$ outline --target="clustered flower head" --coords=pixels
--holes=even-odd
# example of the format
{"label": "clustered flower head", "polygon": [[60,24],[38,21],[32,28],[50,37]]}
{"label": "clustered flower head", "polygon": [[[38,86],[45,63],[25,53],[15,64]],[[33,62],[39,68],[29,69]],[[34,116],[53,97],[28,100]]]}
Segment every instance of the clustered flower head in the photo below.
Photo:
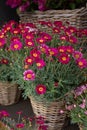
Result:
{"label": "clustered flower head", "polygon": [[[40,97],[40,96],[47,100],[54,100],[58,98],[63,97],[67,92],[76,87],[83,82],[87,81],[87,50],[85,49],[86,45],[87,44],[83,43],[79,42],[79,38],[77,34],[80,33],[80,37],[84,37],[84,40],[87,35],[87,31],[86,29],[82,30],[78,30],[77,28],[73,27],[68,23],[67,25],[67,22],[64,23],[60,21],[56,21],[52,22],[48,21],[38,21],[38,25],[36,26],[35,24],[31,23],[22,23],[18,24],[14,21],[9,21],[6,25],[5,24],[0,32],[0,65],[2,68],[1,75],[8,76],[10,79],[18,83],[23,90],[24,88],[25,94],[25,96],[29,96],[29,95],[33,96]],[[9,67],[9,71],[8,75],[4,75],[8,69],[5,70],[5,67]],[[50,32],[48,34],[48,28],[50,28]],[[44,30],[43,26],[44,28],[45,26],[45,32]],[[3,76],[1,77],[3,80]],[[4,68],[3,67],[4,64]]]}
{"label": "clustered flower head", "polygon": [[12,119],[8,111],[4,110],[0,110],[0,121],[2,121],[4,127],[5,126],[7,127],[5,128],[9,128],[5,130],[11,129],[9,130],[23,130],[21,129],[30,130],[30,129],[33,130],[34,128],[33,121],[35,121],[35,126],[37,129],[38,130],[47,130],[48,126],[44,124],[46,123],[45,122],[44,117],[40,116],[36,117],[32,117],[24,116],[23,118],[22,113],[24,112],[20,111],[19,111],[15,114],[18,114],[15,116],[18,116],[18,120],[15,121],[15,119]]}

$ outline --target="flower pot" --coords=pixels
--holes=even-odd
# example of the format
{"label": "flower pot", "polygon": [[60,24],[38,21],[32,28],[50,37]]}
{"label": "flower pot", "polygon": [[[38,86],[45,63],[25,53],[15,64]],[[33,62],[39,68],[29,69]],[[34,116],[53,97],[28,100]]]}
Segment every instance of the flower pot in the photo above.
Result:
{"label": "flower pot", "polygon": [[3,105],[10,105],[18,102],[21,95],[21,90],[18,89],[18,85],[17,84],[13,84],[8,82],[0,82],[0,104]]}
{"label": "flower pot", "polygon": [[66,116],[66,111],[64,105],[64,101],[58,101],[47,103],[42,101],[38,101],[31,97],[29,97],[30,99],[33,111],[36,117],[41,116],[45,118],[44,121],[45,119],[45,125],[49,126],[48,127],[48,130],[61,130],[62,126],[63,127]]}

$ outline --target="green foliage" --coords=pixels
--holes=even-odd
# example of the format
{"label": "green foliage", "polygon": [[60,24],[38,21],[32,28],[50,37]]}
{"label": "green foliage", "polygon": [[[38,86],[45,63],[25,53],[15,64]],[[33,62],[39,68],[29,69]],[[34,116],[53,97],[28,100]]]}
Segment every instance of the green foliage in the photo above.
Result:
{"label": "green foliage", "polygon": [[[40,31],[37,26],[36,28],[35,25],[29,23],[25,24],[21,23],[17,26],[12,20],[10,24],[10,22],[5,25],[1,31],[1,35],[5,40],[4,46],[2,41],[0,52],[0,62],[1,60],[0,67],[0,71],[1,75],[0,76],[0,80],[7,81],[14,81],[20,85],[20,86],[24,91],[24,97],[31,96],[35,97],[39,100],[41,99],[45,100],[50,101],[58,99],[62,99],[68,93],[73,89],[83,82],[87,81],[87,74],[86,76],[87,70],[87,65],[86,67],[87,61],[87,50],[83,49],[83,47],[84,47],[82,43],[78,43],[78,40],[76,40],[77,35],[76,31],[77,29],[66,24],[59,25],[60,22],[57,21],[58,25],[53,24],[55,23],[50,23],[53,25],[49,28],[51,29],[50,34],[47,33],[42,31],[43,27]],[[80,56],[80,52],[83,57],[84,62],[82,61],[81,60],[82,66],[80,66],[80,64],[77,65],[75,57],[73,55],[74,51],[78,51]],[[39,85],[43,85],[46,87],[46,91],[43,93],[39,94],[40,91],[36,92],[37,86]],[[33,72],[35,76],[33,79],[31,74],[27,75],[23,74],[29,70],[33,71]],[[27,63],[26,61],[27,57],[31,57],[31,58],[33,62],[34,63],[30,64],[30,59],[27,60]],[[60,33],[54,31],[54,27],[55,25],[55,28],[60,30]],[[2,63],[3,59],[8,60],[8,62]],[[39,60],[43,60],[44,64],[41,62],[38,63]],[[70,42],[70,36],[73,36],[73,38]],[[62,59],[59,57],[63,54],[64,55]],[[45,21],[46,25],[43,25],[47,27],[47,23],[49,22]],[[33,40],[34,44],[32,45],[30,44]],[[29,44],[27,44],[27,40],[29,40]],[[69,49],[68,47],[69,46],[73,49]],[[65,27],[62,30],[61,27]],[[70,29],[74,31],[72,33]],[[61,52],[62,49],[65,52]],[[33,57],[37,55],[37,58]],[[68,52],[67,50],[71,51],[72,52]],[[62,37],[66,39],[61,39]],[[30,38],[31,36],[31,39],[27,39]],[[41,42],[44,41],[44,43]],[[67,57],[65,55],[66,53]],[[27,64],[27,69],[26,67]]]}

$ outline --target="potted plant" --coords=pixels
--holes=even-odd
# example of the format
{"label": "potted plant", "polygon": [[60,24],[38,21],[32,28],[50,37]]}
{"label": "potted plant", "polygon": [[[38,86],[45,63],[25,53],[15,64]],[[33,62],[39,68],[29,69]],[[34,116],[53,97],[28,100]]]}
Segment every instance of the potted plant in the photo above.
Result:
{"label": "potted plant", "polygon": [[42,129],[40,130],[47,130],[47,127],[44,122],[44,118],[40,116],[38,117],[30,117],[26,116],[28,117],[24,116],[23,118],[22,113],[22,111],[19,111],[15,113],[18,118],[17,120],[13,119],[12,118],[10,114],[9,115],[8,111],[4,110],[1,110],[0,113],[0,129],[3,130],[35,130],[36,127],[38,130]]}
{"label": "potted plant", "polygon": [[71,95],[68,99],[69,99],[67,103],[66,107],[69,112],[69,116],[71,117],[71,122],[73,123],[77,123],[79,125],[80,129],[81,130],[86,130],[87,128],[86,122],[87,118],[87,105],[86,107],[87,99],[87,83],[86,83],[82,85],[80,85],[73,91]]}
{"label": "potted plant", "polygon": [[[3,30],[4,38],[6,38],[7,42],[2,46],[1,53],[2,54],[8,58],[11,64],[10,64],[14,73],[16,78],[16,82],[20,85],[20,88],[24,90],[24,94],[22,95],[25,97],[29,97],[35,114],[39,116],[40,115],[46,117],[46,123],[47,123],[49,127],[53,127],[55,130],[55,127],[61,128],[64,122],[64,120],[66,116],[65,105],[65,101],[64,101],[67,94],[69,93],[80,84],[87,81],[87,77],[86,73],[87,71],[87,61],[86,57],[87,53],[85,47],[86,42],[83,44],[78,42],[77,36],[79,37],[84,36],[84,40],[87,34],[87,30],[86,29],[82,30],[78,30],[77,28],[70,26],[68,22],[64,24],[60,21],[49,22],[47,21],[39,21],[38,25],[46,28],[44,33],[43,28],[40,27],[39,29],[32,23],[21,23],[18,25],[12,26],[14,25],[10,24],[10,27],[8,23],[4,26]],[[49,30],[50,27],[50,32],[46,34],[46,30]],[[60,121],[61,118],[61,123]]]}
{"label": "potted plant", "polygon": [[[15,72],[13,70],[12,64],[9,60],[9,55],[6,49],[8,48],[6,48],[2,49],[4,45],[5,45],[7,41],[6,40],[7,36],[6,38],[3,27],[0,31],[0,104],[3,105],[10,105],[15,103],[18,102],[21,95],[21,90],[19,90],[18,85],[16,82]],[[12,23],[14,24],[18,24],[14,21],[10,21],[9,23],[8,21],[9,25],[10,27],[12,25],[10,25]]]}

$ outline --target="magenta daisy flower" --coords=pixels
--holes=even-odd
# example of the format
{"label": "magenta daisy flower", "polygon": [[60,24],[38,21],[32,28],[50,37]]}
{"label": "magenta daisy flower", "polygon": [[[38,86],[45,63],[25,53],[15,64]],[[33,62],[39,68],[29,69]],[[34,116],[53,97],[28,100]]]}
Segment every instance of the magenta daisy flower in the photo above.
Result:
{"label": "magenta daisy flower", "polygon": [[1,59],[1,63],[4,64],[8,64],[9,60],[8,62],[8,59],[3,59],[5,58]]}
{"label": "magenta daisy flower", "polygon": [[74,50],[75,49],[71,46],[66,46],[66,50],[67,52],[72,54]]}
{"label": "magenta daisy flower", "polygon": [[39,46],[40,49],[42,53],[48,54],[49,48],[50,47],[45,44],[43,44]]}
{"label": "magenta daisy flower", "polygon": [[4,46],[6,43],[5,39],[4,38],[0,38],[0,48]]}
{"label": "magenta daisy flower", "polygon": [[56,56],[58,53],[58,49],[56,48],[49,48],[49,55],[52,56]]}
{"label": "magenta daisy flower", "polygon": [[53,30],[54,33],[58,33],[59,34],[60,33],[60,29],[58,27],[54,27]]}
{"label": "magenta daisy flower", "polygon": [[35,46],[34,45],[34,44],[33,40],[26,40],[25,43],[26,41],[26,46],[31,47]]}
{"label": "magenta daisy flower", "polygon": [[73,55],[74,59],[78,59],[83,57],[83,54],[79,51],[74,51],[72,55]]}
{"label": "magenta daisy flower", "polygon": [[34,49],[30,51],[31,58],[32,57],[35,59],[39,59],[40,57],[40,51],[36,49]]}
{"label": "magenta daisy flower", "polygon": [[52,36],[46,33],[44,33],[43,38],[47,41],[51,41],[52,37]]}
{"label": "magenta daisy flower", "polygon": [[25,80],[34,80],[35,78],[35,74],[33,70],[27,70],[23,73],[24,79]]}
{"label": "magenta daisy flower", "polygon": [[24,123],[18,123],[16,126],[16,128],[24,128]]}
{"label": "magenta daisy flower", "polygon": [[36,90],[35,88],[37,94],[45,94],[46,92],[46,86],[41,84],[40,84],[36,86]]}
{"label": "magenta daisy flower", "polygon": [[44,67],[46,63],[45,62],[43,59],[39,59],[41,60],[36,61],[36,66],[37,64],[38,69],[40,69]]}
{"label": "magenta daisy flower", "polygon": [[37,43],[41,44],[45,44],[46,40],[46,39],[43,38],[45,37],[38,37],[40,38],[36,38]]}
{"label": "magenta daisy flower", "polygon": [[63,22],[61,21],[54,21],[54,25],[56,26],[60,26],[59,27],[63,25]]}
{"label": "magenta daisy flower", "polygon": [[60,40],[67,41],[68,40],[68,36],[64,35],[61,35],[60,38]]}
{"label": "magenta daisy flower", "polygon": [[14,34],[19,34],[20,33],[20,29],[19,28],[15,28],[10,31]]}
{"label": "magenta daisy flower", "polygon": [[69,42],[74,44],[78,43],[78,41],[76,37],[72,36],[69,37]]}
{"label": "magenta daisy flower", "polygon": [[22,46],[22,43],[19,41],[15,41],[10,44],[10,49],[14,51],[19,50],[21,50]]}
{"label": "magenta daisy flower", "polygon": [[26,32],[23,36],[24,38],[28,40],[32,40],[34,37],[32,33],[27,33],[26,35]]}
{"label": "magenta daisy flower", "polygon": [[83,58],[79,59],[77,59],[76,62],[77,64],[81,69],[86,68],[87,68],[87,60]]}
{"label": "magenta daisy flower", "polygon": [[32,59],[29,55],[27,58],[26,56],[25,62],[26,64],[31,65],[33,64],[33,57]]}
{"label": "magenta daisy flower", "polygon": [[70,59],[71,58],[67,55],[69,54],[61,54],[59,57],[59,62],[62,62],[60,63],[65,64],[69,63]]}
{"label": "magenta daisy flower", "polygon": [[66,52],[66,46],[60,46],[57,48],[59,53],[63,53]]}

